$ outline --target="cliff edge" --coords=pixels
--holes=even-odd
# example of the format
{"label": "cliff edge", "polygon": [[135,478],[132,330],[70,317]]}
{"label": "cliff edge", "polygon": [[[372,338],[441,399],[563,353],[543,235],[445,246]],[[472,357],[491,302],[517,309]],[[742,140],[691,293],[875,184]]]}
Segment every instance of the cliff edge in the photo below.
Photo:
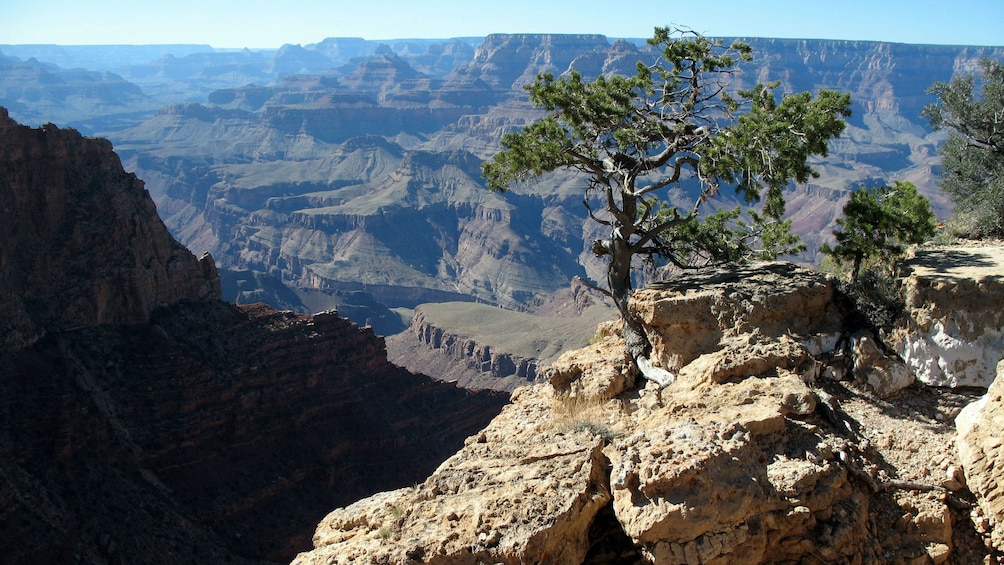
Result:
{"label": "cliff edge", "polygon": [[[639,380],[613,325],[598,343],[564,355],[548,369],[548,383],[517,389],[502,413],[421,484],[376,495],[330,513],[316,528],[313,551],[299,555],[294,564],[374,562],[400,564],[549,563],[572,564],[654,563],[688,565],[790,563],[977,563],[993,553],[993,519],[982,508],[994,492],[969,487],[986,482],[956,449],[955,419],[983,390],[921,386],[901,377],[907,366],[876,334],[848,325],[848,313],[832,282],[819,274],[785,264],[772,263],[680,280],[637,292],[631,307],[644,322],[654,345],[653,358],[676,375],[676,382],[664,388]],[[987,440],[980,445],[996,454],[1001,451]]]}

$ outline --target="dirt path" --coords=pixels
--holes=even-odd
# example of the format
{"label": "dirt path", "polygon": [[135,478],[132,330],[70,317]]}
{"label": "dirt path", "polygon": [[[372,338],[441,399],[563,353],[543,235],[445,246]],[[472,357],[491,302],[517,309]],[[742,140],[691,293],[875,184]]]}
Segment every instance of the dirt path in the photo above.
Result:
{"label": "dirt path", "polygon": [[993,242],[973,242],[964,246],[925,246],[916,249],[913,257],[904,261],[901,266],[919,277],[953,279],[967,278],[977,280],[995,278],[1004,280],[1004,243],[997,241]]}

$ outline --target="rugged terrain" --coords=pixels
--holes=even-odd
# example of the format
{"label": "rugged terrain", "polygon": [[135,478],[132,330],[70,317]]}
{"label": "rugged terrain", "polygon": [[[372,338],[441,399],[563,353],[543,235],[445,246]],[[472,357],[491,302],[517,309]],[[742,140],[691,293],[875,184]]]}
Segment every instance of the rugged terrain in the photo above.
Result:
{"label": "rugged terrain", "polygon": [[533,303],[526,312],[513,312],[482,304],[464,303],[421,304],[415,311],[409,329],[386,339],[389,360],[404,367],[470,389],[488,389],[510,391],[525,384],[544,381],[544,368],[565,351],[585,346],[595,336],[597,324],[617,316],[613,307],[598,299],[597,294],[577,280],[568,288]]}
{"label": "rugged terrain", "polygon": [[387,362],[383,339],[332,312],[310,316],[276,311],[262,304],[237,306],[219,301],[220,281],[210,256],[200,260],[170,237],[141,181],[124,171],[109,142],[50,125],[37,129],[15,124],[3,111],[0,121],[0,296],[0,549],[4,563],[284,562],[308,547],[311,529],[327,510],[381,489],[395,488],[418,481],[500,410],[504,396],[474,393],[409,372]]}
{"label": "rugged terrain", "polygon": [[[815,563],[993,563],[1001,556],[1001,509],[997,501],[1000,416],[1004,361],[998,348],[996,365],[980,372],[985,383],[997,378],[990,394],[964,410],[986,390],[981,388],[935,388],[899,378],[907,366],[853,316],[826,277],[788,264],[764,264],[747,269],[688,277],[638,292],[631,304],[654,344],[653,360],[677,376],[666,388],[639,379],[616,332],[586,348],[566,353],[548,369],[548,383],[516,389],[510,405],[421,484],[375,495],[334,511],[317,526],[314,551],[299,555],[295,563],[616,563],[703,564]],[[958,277],[945,285],[999,284],[1004,264],[987,259],[974,277]],[[910,304],[903,325],[933,310],[942,319],[960,316],[958,308],[947,303]],[[919,251],[913,268],[958,256],[956,250]],[[964,305],[969,312],[995,309],[1002,296],[987,292],[983,302]],[[904,275],[903,289],[916,288],[918,275]],[[1000,248],[984,251],[986,257],[999,257]]]}
{"label": "rugged terrain", "polygon": [[[642,41],[613,40],[597,35],[494,35],[474,40],[378,43],[336,38],[311,46],[287,46],[275,52],[179,53],[143,65],[116,53],[115,75],[68,74],[25,58],[87,65],[98,64],[83,51],[4,46],[12,72],[0,75],[6,88],[0,96],[39,121],[76,87],[86,92],[72,100],[104,95],[103,109],[119,104],[120,122],[78,122],[112,139],[128,167],[144,179],[172,233],[185,245],[213,253],[225,280],[228,300],[263,301],[305,312],[337,307],[359,324],[371,323],[384,336],[404,330],[408,311],[426,302],[475,301],[521,310],[538,298],[567,286],[575,276],[599,281],[601,269],[589,251],[589,242],[598,237],[584,210],[582,183],[569,177],[547,177],[502,197],[484,190],[478,164],[497,150],[500,135],[537,117],[521,87],[541,72],[563,73],[574,67],[588,77],[633,70],[637,61],[654,57]],[[852,93],[854,114],[844,135],[832,144],[830,157],[817,163],[821,178],[788,194],[790,219],[810,248],[798,261],[819,262],[817,247],[828,235],[850,188],[895,180],[913,181],[945,218],[950,208],[935,186],[940,135],[931,132],[918,113],[933,98],[923,91],[933,83],[973,69],[979,57],[1004,57],[1000,48],[835,41],[751,39],[756,59],[735,82],[736,89],[758,80],[779,79],[783,93],[832,88]],[[174,103],[153,116],[127,93],[126,85],[139,85],[143,94]],[[689,204],[685,189],[674,202]]]}

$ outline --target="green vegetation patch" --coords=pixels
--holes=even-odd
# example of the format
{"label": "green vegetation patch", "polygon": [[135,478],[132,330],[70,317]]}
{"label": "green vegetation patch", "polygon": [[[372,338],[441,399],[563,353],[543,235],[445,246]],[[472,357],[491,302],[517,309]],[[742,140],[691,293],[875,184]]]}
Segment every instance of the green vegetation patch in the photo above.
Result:
{"label": "green vegetation patch", "polygon": [[616,318],[616,313],[612,308],[600,305],[591,306],[579,318],[559,318],[538,316],[526,313],[510,311],[482,304],[463,302],[426,303],[419,307],[431,324],[459,336],[474,339],[478,342],[511,354],[529,358],[536,358],[545,363],[551,362],[565,351],[587,346],[598,324]]}

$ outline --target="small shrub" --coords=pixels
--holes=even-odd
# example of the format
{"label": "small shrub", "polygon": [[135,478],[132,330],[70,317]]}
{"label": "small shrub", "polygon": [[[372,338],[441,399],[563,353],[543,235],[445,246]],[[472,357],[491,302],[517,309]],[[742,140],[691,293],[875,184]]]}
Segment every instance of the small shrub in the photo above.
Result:
{"label": "small shrub", "polygon": [[552,406],[554,413],[554,427],[562,432],[571,430],[578,431],[588,431],[603,438],[610,443],[617,435],[601,422],[605,419],[607,408],[607,401],[599,397],[587,397],[580,394],[575,395],[567,393],[562,393],[555,396]]}
{"label": "small shrub", "polygon": [[579,421],[571,428],[575,431],[587,431],[594,435],[602,437],[607,443],[611,443],[616,438],[616,434],[608,427],[599,423],[584,421]]}
{"label": "small shrub", "polygon": [[838,291],[845,296],[858,316],[856,321],[852,315],[852,325],[858,328],[867,328],[877,332],[892,330],[897,320],[905,311],[905,303],[899,292],[895,278],[884,271],[875,269],[863,271],[856,281],[839,280],[837,284]]}

